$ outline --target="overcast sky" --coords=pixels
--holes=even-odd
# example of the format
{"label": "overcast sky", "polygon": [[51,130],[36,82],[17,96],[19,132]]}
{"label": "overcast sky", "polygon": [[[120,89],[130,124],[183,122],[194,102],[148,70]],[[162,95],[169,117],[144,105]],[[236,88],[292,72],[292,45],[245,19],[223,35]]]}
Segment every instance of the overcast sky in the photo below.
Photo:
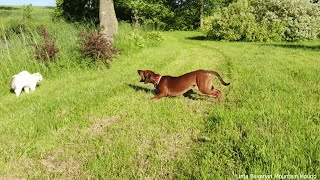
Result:
{"label": "overcast sky", "polygon": [[34,6],[55,6],[56,4],[56,0],[0,0],[0,5],[9,5],[18,6],[32,4]]}

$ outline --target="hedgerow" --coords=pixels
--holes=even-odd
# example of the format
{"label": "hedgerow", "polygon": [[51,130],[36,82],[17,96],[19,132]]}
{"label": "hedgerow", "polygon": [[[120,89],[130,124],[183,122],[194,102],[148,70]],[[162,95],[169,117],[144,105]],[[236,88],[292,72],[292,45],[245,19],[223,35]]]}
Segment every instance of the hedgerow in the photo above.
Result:
{"label": "hedgerow", "polygon": [[319,24],[320,16],[320,8],[319,4],[310,2],[303,0],[239,0],[236,2],[231,4],[227,7],[221,9],[211,17],[207,18],[204,29],[206,32],[208,37],[216,40],[241,41],[277,41],[282,40],[291,41],[310,40],[318,38],[320,28]]}

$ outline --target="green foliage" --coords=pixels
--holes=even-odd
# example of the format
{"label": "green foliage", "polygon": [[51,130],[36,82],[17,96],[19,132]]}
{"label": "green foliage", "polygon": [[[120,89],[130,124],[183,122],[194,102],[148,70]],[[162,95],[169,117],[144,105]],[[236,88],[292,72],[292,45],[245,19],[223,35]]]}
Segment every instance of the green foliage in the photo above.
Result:
{"label": "green foliage", "polygon": [[121,50],[125,53],[131,53],[136,52],[140,50],[145,47],[150,47],[159,45],[164,39],[164,37],[161,32],[155,31],[150,31],[146,30],[142,27],[130,25],[131,24],[121,22],[119,31],[116,37],[115,43],[115,47]]}
{"label": "green foliage", "polygon": [[164,40],[164,36],[161,32],[157,31],[153,31],[149,32],[146,32],[145,38],[146,36],[147,42],[148,42],[152,45],[155,45],[160,43],[162,43],[160,42]]}
{"label": "green foliage", "polygon": [[[42,39],[37,30],[38,24],[25,23],[28,33],[16,34],[11,31],[8,39],[0,37],[0,143],[0,177],[6,179],[191,179],[236,179],[235,174],[319,174],[320,151],[319,147],[320,135],[320,87],[318,83],[320,74],[319,53],[319,41],[298,43],[240,43],[201,41],[192,39],[201,35],[197,32],[146,32],[143,28],[121,23],[115,44],[126,53],[121,54],[117,60],[112,62],[111,69],[99,69],[78,65],[83,62],[78,39],[79,32],[92,28],[90,25],[70,24],[63,21],[50,21],[50,17],[39,13],[36,23],[44,24],[60,48],[58,58],[47,66],[35,60],[33,47],[29,45]],[[213,85],[223,91],[223,101],[218,105],[215,100],[199,94],[196,89],[187,97],[165,98],[159,101],[149,101],[153,95],[152,86],[141,83],[136,69],[151,69],[163,75],[168,74],[175,76],[201,68],[218,70],[226,81],[231,82],[231,86],[223,87],[214,78]],[[11,76],[23,70],[34,72],[41,72],[45,79],[35,91],[28,94],[23,93],[18,99],[8,91]],[[129,40],[131,36],[138,41],[145,39],[161,39],[163,33],[165,39],[156,46],[142,49]],[[21,14],[17,13],[17,20],[21,19]],[[48,11],[41,9],[42,13]],[[134,35],[129,34],[134,31]]]}
{"label": "green foliage", "polygon": [[250,7],[247,0],[242,0],[232,4],[226,8],[223,8],[220,12],[215,15],[213,19],[212,26],[209,30],[208,35],[208,37],[220,40],[222,39],[226,39],[231,41],[235,41],[243,39],[246,32],[246,29],[250,27],[255,26],[254,24],[255,20],[253,15],[250,12]]}
{"label": "green foliage", "polygon": [[[70,67],[63,69],[59,66],[50,68],[48,73],[43,69],[45,81],[32,94],[23,94],[18,98],[8,92],[8,86],[12,73],[1,74],[0,99],[0,140],[1,144],[0,149],[0,175],[6,179],[18,178],[23,179],[142,179],[236,179],[236,175],[245,174],[319,174],[320,151],[319,147],[320,135],[320,88],[318,84],[320,63],[318,63],[319,51],[319,42],[270,44],[261,43],[196,41],[189,38],[201,35],[197,32],[174,32],[162,32],[166,38],[163,43],[155,48],[147,48],[120,56],[118,60],[112,62],[111,70]],[[141,68],[154,70],[162,75],[167,74],[177,76],[189,71],[202,68],[218,70],[231,85],[227,87],[220,87],[217,79],[212,83],[223,91],[223,101],[218,105],[214,99],[201,95],[195,90],[187,97],[165,98],[159,101],[149,100],[153,95],[152,86],[140,83],[136,70]],[[79,58],[76,53],[75,41],[79,27],[61,23],[50,26],[57,31],[56,37],[62,46],[59,61]],[[3,69],[5,63],[13,63],[20,68],[31,68],[22,63],[27,60],[25,47],[11,52],[12,60],[7,59],[0,48],[0,71],[12,71],[11,67]],[[134,27],[127,25],[124,34]],[[40,69],[31,69],[33,73]]]}
{"label": "green foliage", "polygon": [[[319,41],[294,43],[236,43],[212,41],[200,41],[193,38],[202,35],[198,32],[146,32],[143,28],[121,23],[115,44],[126,53],[113,62],[110,70],[79,66],[83,59],[79,50],[78,34],[92,25],[72,24],[61,21],[51,21],[46,9],[40,9],[35,24],[24,22],[28,33],[18,34],[10,31],[9,38],[0,37],[0,143],[0,177],[4,179],[175,179],[237,179],[236,175],[245,174],[299,174],[318,175],[320,171],[320,115],[319,56],[320,50]],[[212,83],[223,91],[223,101],[218,105],[215,100],[199,94],[196,89],[187,97],[181,96],[154,101],[149,100],[153,95],[152,86],[141,83],[136,69],[151,69],[163,75],[168,74],[175,76],[201,68],[218,70],[226,81],[231,82],[229,87],[219,87],[220,83],[214,79]],[[61,49],[55,63],[45,66],[34,59],[32,43],[42,40],[37,31],[38,24],[44,24]],[[10,76],[23,70],[34,72],[41,72],[45,79],[36,90],[28,95],[24,93],[18,98],[9,92]],[[133,36],[141,36],[133,39],[165,39],[155,47],[141,49],[128,39]],[[17,17],[16,22],[21,18],[21,12]],[[133,30],[136,35],[130,35]]]}
{"label": "green foliage", "polygon": [[[37,72],[43,72],[43,76],[52,76],[66,69],[83,69],[100,67],[105,69],[105,63],[91,63],[92,59],[83,56],[80,50],[82,45],[79,42],[79,36],[80,32],[89,32],[96,27],[91,23],[87,24],[79,23],[68,23],[63,20],[58,20],[52,21],[51,14],[54,9],[34,7],[33,13],[35,16],[31,19],[21,19],[23,8],[15,8],[9,11],[9,16],[0,20],[0,77],[10,77],[14,74],[23,70],[27,70]],[[133,26],[126,23],[121,23],[117,37],[116,45],[117,49],[121,49],[121,53],[125,54],[139,51],[145,47],[151,47],[161,44],[161,33],[148,33],[143,27]],[[10,79],[2,79],[0,86],[5,88],[9,84]],[[141,38],[136,38],[132,42],[130,38],[132,31],[136,32]],[[46,33],[41,33],[45,36],[39,35],[39,26],[44,25]],[[41,63],[43,62],[52,62],[50,63]],[[59,47],[59,54],[57,52]],[[2,9],[0,10],[1,15]]]}
{"label": "green foliage", "polygon": [[8,24],[6,28],[2,30],[3,34],[4,35],[8,36],[12,34],[20,34],[28,32],[30,27],[29,25],[25,25],[27,24],[23,21],[12,21],[9,23]]}
{"label": "green foliage", "polygon": [[[138,25],[145,25],[152,26],[158,30],[178,29],[185,30],[198,28],[200,24],[200,16],[207,16],[213,12],[219,7],[223,7],[233,1],[231,0],[204,0],[200,1],[188,0],[180,0],[176,1],[164,0],[157,1],[155,0],[114,0],[115,10],[117,18],[124,21],[128,21]],[[99,21],[99,0],[57,0],[57,7],[55,11],[55,17],[63,17],[71,21],[78,21],[89,20],[98,23]]]}
{"label": "green foliage", "polygon": [[[148,25],[152,24],[155,29],[164,29],[167,24],[167,21],[173,18],[174,16],[173,12],[160,1],[161,2],[154,1],[153,3],[152,1],[148,2],[147,0],[130,1],[124,0],[123,1],[119,0],[120,1],[115,1],[115,6],[118,19],[119,18],[123,20],[127,20],[132,22],[134,24]],[[126,12],[129,16],[127,17],[123,16],[122,12]]]}
{"label": "green foliage", "polygon": [[[65,68],[67,63],[69,67],[74,67],[73,65],[77,64],[77,58],[74,53],[72,58],[71,54],[68,59],[64,58],[67,51],[72,52],[70,47],[73,43],[72,36],[74,32],[74,27],[63,22],[52,23],[51,16],[52,8],[40,7],[32,7],[32,19],[22,19],[23,7],[7,7],[3,8],[0,8],[0,15],[3,11],[8,13],[7,15],[0,19],[0,77],[3,77],[0,82],[0,86],[7,89],[11,76],[23,70],[27,70],[31,72],[42,72],[43,76],[53,75],[52,74]],[[43,63],[39,63],[35,55],[35,49],[34,45],[38,43],[42,44],[44,41],[42,37],[38,34],[38,27],[42,24],[47,28],[55,42],[59,42],[57,46],[61,47],[58,60],[48,66]],[[61,39],[69,43],[62,43]],[[55,66],[60,68],[52,68]],[[61,36],[56,35],[61,33]]]}
{"label": "green foliage", "polygon": [[252,2],[252,6],[255,7],[253,14],[254,13],[259,21],[264,20],[271,23],[280,22],[284,23],[284,27],[282,31],[282,36],[284,40],[290,41],[309,40],[316,39],[320,29],[319,23],[320,17],[320,8],[319,4],[314,4],[304,0],[257,0]]}
{"label": "green foliage", "polygon": [[[56,8],[54,9],[53,16],[54,19],[61,18],[65,17],[64,16],[64,12],[65,12],[63,5],[65,4],[63,4],[64,0],[56,0]],[[66,15],[65,19],[67,17]]]}
{"label": "green foliage", "polygon": [[128,40],[131,41],[131,42],[133,45],[134,46],[138,48],[138,49],[141,48],[145,47],[145,44],[146,42],[142,35],[140,34],[138,34],[140,33],[136,30],[133,31],[128,34]]}
{"label": "green foliage", "polygon": [[[320,27],[318,22],[320,17],[318,13],[320,9],[318,5],[307,2],[303,0],[293,0],[295,1],[287,0],[283,1],[277,0],[240,0],[222,9],[212,17],[206,21],[204,30],[209,38],[221,40],[237,41],[241,40],[246,41],[274,41],[285,40],[289,41],[308,40],[315,39],[319,33]],[[211,23],[207,22],[211,19]]]}
{"label": "green foliage", "polygon": [[56,3],[57,6],[54,12],[55,17],[62,17],[68,21],[73,21],[71,22],[78,21],[86,21],[95,22],[95,23],[99,22],[99,0],[90,0],[92,1],[86,0],[57,0]]}
{"label": "green foliage", "polygon": [[[109,61],[118,51],[112,47],[111,47],[109,43],[101,40],[100,35],[96,33],[86,33],[79,36],[80,32],[87,32],[92,31],[89,29],[96,28],[90,24],[87,25],[83,24],[68,24],[63,21],[55,21],[48,24],[46,23],[45,29],[42,28],[40,35],[38,32],[40,25],[25,21],[11,21],[0,33],[4,46],[8,46],[8,51],[5,49],[1,49],[1,53],[3,53],[3,58],[11,59],[11,56],[23,56],[23,58],[17,58],[16,63],[12,63],[11,60],[6,62],[5,68],[8,64],[8,69],[14,69],[24,67],[29,69],[38,67],[35,63],[39,62],[34,60],[39,60],[42,62],[55,62],[50,64],[50,66],[57,66],[60,68],[69,68],[75,66],[91,66],[93,62],[98,62],[109,63]],[[127,23],[120,23],[119,31],[115,45],[117,49],[121,49],[121,53],[125,54],[139,51],[146,47],[158,46],[163,41],[164,37],[159,31],[146,31],[143,27],[137,26],[132,26]],[[15,51],[15,49],[19,49],[23,47],[25,46],[22,51]],[[12,66],[16,66],[16,68],[12,68]],[[39,65],[41,68],[41,62]]]}
{"label": "green foliage", "polygon": [[[231,2],[232,1],[216,0],[204,0],[200,1],[186,0],[188,1],[182,0],[174,1],[164,0],[160,1],[148,0],[132,0],[128,1],[121,0],[115,1],[116,5],[117,18],[124,19],[121,15],[123,11],[127,12],[129,18],[125,19],[133,22],[137,21],[142,24],[153,24],[156,29],[174,29],[185,30],[196,29],[200,26],[200,21],[201,13],[205,16],[212,13],[214,10]],[[203,12],[201,12],[201,5],[203,8]]]}
{"label": "green foliage", "polygon": [[29,5],[24,6],[23,11],[23,19],[30,19],[31,17],[32,9],[32,5],[31,4]]}

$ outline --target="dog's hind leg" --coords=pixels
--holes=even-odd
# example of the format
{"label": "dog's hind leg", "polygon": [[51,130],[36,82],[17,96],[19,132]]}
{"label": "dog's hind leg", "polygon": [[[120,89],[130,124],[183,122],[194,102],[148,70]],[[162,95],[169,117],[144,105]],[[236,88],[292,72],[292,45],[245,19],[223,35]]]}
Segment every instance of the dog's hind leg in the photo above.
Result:
{"label": "dog's hind leg", "polygon": [[29,87],[24,87],[24,91],[27,93],[31,92],[29,91]]}
{"label": "dog's hind leg", "polygon": [[217,99],[219,103],[220,102],[222,97],[222,94],[220,90],[218,89],[214,89],[212,90],[213,92],[213,97],[214,95]]}
{"label": "dog's hind leg", "polygon": [[206,94],[210,96],[213,96],[217,98],[218,102],[222,101],[221,100],[222,94],[220,90],[218,89],[213,88],[213,87],[212,85],[212,89],[199,89],[201,93]]}

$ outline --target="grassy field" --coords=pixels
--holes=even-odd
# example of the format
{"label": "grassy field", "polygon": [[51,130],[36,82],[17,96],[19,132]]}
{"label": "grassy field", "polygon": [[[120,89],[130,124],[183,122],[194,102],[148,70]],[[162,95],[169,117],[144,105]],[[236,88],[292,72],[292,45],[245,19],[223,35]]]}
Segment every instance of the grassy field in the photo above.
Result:
{"label": "grassy field", "polygon": [[[137,50],[127,44],[125,35],[131,29],[126,26],[121,26],[117,46],[125,51],[111,63],[109,69],[102,66],[89,67],[82,64],[81,57],[77,51],[77,34],[83,27],[63,22],[50,22],[49,17],[43,22],[54,35],[61,50],[58,61],[51,65],[44,65],[34,60],[32,48],[21,45],[23,41],[22,35],[16,35],[8,41],[13,42],[7,51],[1,38],[0,51],[0,179],[21,178],[44,179],[155,179],[236,179],[243,175],[282,175],[320,175],[320,88],[319,84],[320,70],[320,41],[300,43],[240,43],[203,41],[199,32],[163,32],[165,40],[156,47],[147,47]],[[230,86],[222,87],[215,78],[213,83],[223,91],[223,99],[221,103],[202,95],[195,89],[188,97],[181,96],[156,100],[149,100],[155,95],[151,86],[139,82],[138,69],[150,69],[162,75],[179,75],[200,68],[219,71]],[[8,90],[11,75],[24,69],[43,73],[45,79],[34,93],[23,94],[18,98]],[[2,23],[3,28],[9,26]]]}

